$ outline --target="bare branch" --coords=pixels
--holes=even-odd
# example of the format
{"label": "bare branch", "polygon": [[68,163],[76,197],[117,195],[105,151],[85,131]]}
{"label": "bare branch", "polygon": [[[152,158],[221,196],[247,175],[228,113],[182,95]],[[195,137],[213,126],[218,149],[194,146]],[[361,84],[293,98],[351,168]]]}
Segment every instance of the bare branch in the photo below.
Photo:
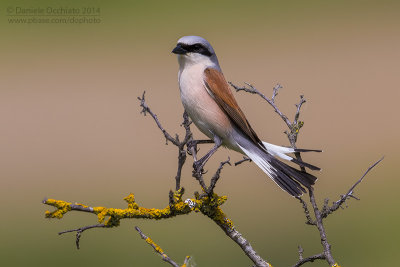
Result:
{"label": "bare branch", "polygon": [[183,165],[185,164],[186,158],[186,154],[185,147],[192,138],[192,133],[190,129],[191,122],[186,111],[183,114],[183,121],[181,125],[185,128],[185,136],[182,142],[179,139],[179,137],[177,133],[174,138],[165,130],[158,119],[157,115],[153,113],[147,104],[145,100],[145,93],[144,91],[142,97],[138,97],[138,100],[140,100],[140,105],[142,108],[141,114],[142,112],[145,116],[148,112],[152,116],[158,127],[162,132],[167,141],[169,141],[178,147],[178,162],[177,173],[175,177],[176,184],[175,189],[178,190],[180,189],[180,184],[182,172]]}
{"label": "bare branch", "polygon": [[304,251],[302,247],[300,245],[298,246],[299,260],[303,260],[304,257],[303,256]]}
{"label": "bare branch", "polygon": [[253,262],[257,267],[272,267],[272,265],[266,261],[259,255],[257,253],[253,248],[249,242],[234,228],[230,229],[226,229],[222,227],[221,227],[224,232],[234,241],[239,245],[244,252]]}
{"label": "bare branch", "polygon": [[331,251],[331,246],[328,241],[326,236],[326,232],[323,224],[321,212],[319,210],[318,206],[317,206],[314,194],[314,190],[311,186],[311,188],[309,188],[309,192],[310,202],[311,202],[316,220],[316,225],[318,229],[320,235],[321,241],[322,246],[324,250],[323,254],[326,260],[331,266],[335,264],[335,260],[333,258]]}
{"label": "bare branch", "polygon": [[298,123],[298,119],[300,115],[300,112],[301,106],[307,101],[305,100],[303,95],[300,95],[300,100],[299,104],[296,104],[296,107],[297,109],[295,114],[293,123],[296,124]]}
{"label": "bare branch", "polygon": [[[301,121],[299,121],[300,111],[302,106],[306,101],[303,95],[300,96],[300,102],[296,106],[296,111],[293,122],[290,121],[287,116],[283,114],[275,104],[275,97],[277,96],[279,88],[283,88],[279,85],[275,86],[273,90],[272,98],[268,99],[265,95],[259,92],[255,87],[250,84],[246,83],[247,87],[239,87],[234,85],[230,83],[237,91],[243,91],[258,95],[266,101],[273,107],[275,111],[282,119],[286,124],[290,131],[285,131],[290,143],[292,148],[296,148],[297,137],[301,128],[305,124]],[[306,222],[307,224],[316,226],[319,232],[321,240],[322,245],[324,250],[323,253],[301,260],[301,262],[307,262],[315,260],[317,258],[321,258],[326,260],[331,266],[335,263],[331,253],[331,247],[327,240],[326,235],[325,229],[322,220],[323,218],[319,210],[315,200],[314,192],[312,186],[309,189],[309,194],[310,200],[314,213],[316,219],[314,221],[311,217],[310,212],[305,201],[299,197],[297,198],[301,203],[303,207],[307,221]],[[296,151],[295,156],[297,160],[302,161],[300,153]],[[306,172],[304,166],[301,166],[301,171]],[[304,263],[299,264],[294,266],[299,266]]]}
{"label": "bare branch", "polygon": [[211,180],[210,185],[207,190],[207,194],[210,195],[212,195],[217,182],[220,177],[220,174],[222,170],[224,165],[227,164],[231,165],[229,156],[228,159],[228,160],[221,162],[219,167],[214,175]]}
{"label": "bare branch", "polygon": [[163,261],[164,261],[175,267],[180,267],[179,265],[170,258],[167,255],[155,242],[144,234],[139,227],[135,226],[135,228],[138,232],[142,239],[144,239],[154,250],[154,251],[160,255],[161,255]]}
{"label": "bare branch", "polygon": [[[300,258],[298,262],[294,265],[292,266],[294,267],[298,267],[308,262],[314,262],[314,261],[319,259],[321,260],[325,260],[325,257],[323,253],[319,253],[321,254],[317,254],[306,258]],[[300,251],[299,252],[300,254]]]}
{"label": "bare branch", "polygon": [[95,228],[102,228],[107,227],[103,224],[97,224],[95,225],[87,226],[76,229],[63,231],[58,233],[60,235],[71,232],[76,232],[76,245],[77,249],[80,249],[80,238],[82,233],[87,230]]}
{"label": "bare branch", "polygon": [[251,162],[251,159],[245,156],[243,156],[243,159],[238,161],[234,163],[235,166],[239,165],[247,161]]}
{"label": "bare branch", "polygon": [[203,174],[206,174],[202,172],[193,171],[192,175],[199,183],[203,191],[205,192],[207,191],[207,187],[204,181]]}
{"label": "bare branch", "polygon": [[180,143],[177,137],[178,143],[178,165],[177,174],[175,178],[176,182],[176,191],[180,189],[181,186],[180,183],[182,172],[183,164],[184,166],[187,157],[186,155],[185,146],[189,141],[192,137],[192,134],[190,128],[191,122],[189,119],[188,115],[185,110],[183,114],[183,123],[180,125],[184,126],[185,130],[185,137],[183,141],[181,142]]}
{"label": "bare branch", "polygon": [[271,99],[272,102],[275,102],[275,98],[278,94],[278,90],[282,88],[284,88],[279,84],[277,84],[273,89],[273,93]]}
{"label": "bare branch", "polygon": [[301,203],[305,213],[306,219],[307,219],[306,224],[311,225],[316,225],[316,224],[315,220],[313,220],[310,214],[310,212],[308,208],[307,203],[300,197],[296,197],[300,202]]}
{"label": "bare branch", "polygon": [[177,134],[176,137],[177,138],[173,138],[163,127],[158,119],[157,115],[152,112],[148,106],[145,101],[145,90],[142,95],[142,97],[138,97],[138,99],[140,102],[140,106],[142,107],[142,111],[141,112],[145,117],[148,112],[150,114],[156,123],[158,127],[162,132],[168,143],[168,140],[177,146],[179,145],[179,139]]}
{"label": "bare branch", "polygon": [[330,207],[329,208],[328,201],[327,199],[325,202],[324,207],[322,211],[322,217],[325,218],[330,214],[337,210],[340,207],[345,203],[347,199],[352,198],[354,198],[358,200],[358,198],[353,195],[354,190],[358,184],[359,185],[362,182],[365,176],[377,165],[385,158],[383,157],[370,166],[368,168],[362,176],[348,191],[345,195],[341,195],[341,198],[337,201],[332,203],[334,204]]}
{"label": "bare branch", "polygon": [[258,90],[252,85],[248,83],[244,83],[249,87],[243,86],[245,87],[240,87],[233,84],[234,83],[229,82],[229,83],[237,92],[242,91],[244,91],[252,94],[256,94],[258,95],[266,101],[273,107],[275,111],[282,119],[287,125],[290,129],[291,127],[291,123],[287,116],[284,115],[278,108],[275,104],[275,98],[278,94],[278,90],[282,88],[282,86],[278,84],[273,88],[273,94],[271,99],[268,98]]}
{"label": "bare branch", "polygon": [[[237,86],[230,82],[229,83],[237,92],[244,91],[253,94],[257,94],[271,105],[276,113],[277,113],[286,124],[290,131],[285,131],[288,138],[292,147],[296,149],[296,143],[300,128],[304,125],[304,122],[298,120],[300,115],[300,110],[302,106],[306,101],[302,95],[300,96],[300,100],[299,104],[296,104],[297,109],[294,118],[293,122],[290,121],[287,116],[282,113],[275,103],[275,98],[278,94],[279,89],[284,88],[278,83],[273,89],[273,93],[271,99],[268,98],[258,90],[252,85],[248,83],[244,83],[248,86],[241,87]],[[300,154],[296,152],[295,154],[297,159],[299,160],[301,159]],[[304,171],[304,167],[300,168]]]}

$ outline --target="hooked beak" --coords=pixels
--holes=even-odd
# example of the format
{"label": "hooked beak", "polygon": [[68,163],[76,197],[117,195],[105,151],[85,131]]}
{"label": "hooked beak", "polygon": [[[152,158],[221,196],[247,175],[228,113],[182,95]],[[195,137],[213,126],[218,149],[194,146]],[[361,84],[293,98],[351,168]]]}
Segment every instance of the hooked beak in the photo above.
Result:
{"label": "hooked beak", "polygon": [[181,44],[177,44],[177,45],[172,51],[172,53],[177,54],[182,54],[182,55],[187,53],[188,51],[181,46]]}

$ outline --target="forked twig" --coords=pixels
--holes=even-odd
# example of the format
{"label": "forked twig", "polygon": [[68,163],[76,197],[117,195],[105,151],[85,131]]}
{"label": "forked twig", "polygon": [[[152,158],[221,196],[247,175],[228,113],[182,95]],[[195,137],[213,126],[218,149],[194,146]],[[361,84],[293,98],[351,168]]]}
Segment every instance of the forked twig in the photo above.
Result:
{"label": "forked twig", "polygon": [[76,232],[76,245],[77,249],[80,249],[80,241],[81,235],[84,231],[95,228],[103,228],[107,226],[103,224],[95,224],[97,225],[92,225],[83,227],[76,229],[68,230],[57,233],[60,235],[67,233],[74,232]]}
{"label": "forked twig", "polygon": [[370,166],[368,168],[359,180],[350,188],[346,194],[342,195],[340,199],[332,204],[333,205],[329,207],[328,203],[328,199],[325,200],[324,206],[322,211],[322,215],[324,219],[325,218],[330,214],[337,210],[340,207],[350,198],[354,198],[358,200],[360,200],[358,198],[353,195],[354,190],[363,180],[366,175],[376,166],[385,158],[383,157],[377,161]]}

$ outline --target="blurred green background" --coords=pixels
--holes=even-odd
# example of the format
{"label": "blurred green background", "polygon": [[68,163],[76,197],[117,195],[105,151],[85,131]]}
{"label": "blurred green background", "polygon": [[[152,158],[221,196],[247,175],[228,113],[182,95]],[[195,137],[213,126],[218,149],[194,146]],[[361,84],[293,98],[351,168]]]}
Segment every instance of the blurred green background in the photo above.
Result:
{"label": "blurred green background", "polygon": [[[1,45],[0,114],[0,201],[1,205],[0,254],[1,266],[166,266],[147,244],[141,240],[133,227],[137,225],[179,263],[189,254],[197,266],[251,266],[250,262],[236,244],[230,241],[214,223],[198,213],[163,221],[129,220],[116,229],[94,229],[83,234],[80,251],[74,247],[75,234],[56,235],[60,231],[96,223],[96,216],[71,212],[61,220],[46,220],[43,213],[49,208],[40,203],[44,197],[101,206],[125,208],[123,197],[132,192],[141,206],[162,208],[167,205],[168,191],[174,187],[177,153],[175,147],[168,145],[150,117],[142,117],[136,97],[146,90],[148,103],[170,133],[184,133],[180,127],[182,110],[178,90],[176,57],[169,52],[182,35],[200,35],[209,40],[215,49],[227,80],[240,85],[247,80],[269,96],[275,83],[283,84],[277,100],[282,111],[291,116],[302,93],[307,100],[300,118],[306,122],[298,141],[298,147],[323,149],[325,153],[303,155],[306,160],[323,168],[315,188],[320,204],[326,196],[335,201],[362,175],[368,166],[385,154],[385,159],[354,192],[362,201],[351,200],[347,209],[339,210],[325,222],[334,257],[342,266],[396,266],[399,232],[398,160],[399,140],[400,22],[398,1],[361,1],[114,1],[107,3],[96,1],[2,1],[0,8]],[[297,260],[297,246],[302,244],[306,256],[321,252],[317,230],[304,224],[305,218],[299,203],[280,190],[254,165],[249,163],[234,167],[225,167],[216,191],[229,197],[223,208],[239,230],[260,254],[275,266],[292,266]],[[18,7],[26,8],[91,7],[100,8],[99,23],[10,23]],[[259,136],[272,143],[286,145],[285,125],[266,103],[249,94],[234,93]],[[234,160],[242,159],[240,154],[221,149],[207,167],[210,175],[228,155]],[[189,160],[182,181],[188,199],[198,187],[191,175]],[[327,266],[322,261],[312,266]],[[196,138],[204,137],[196,130]]]}

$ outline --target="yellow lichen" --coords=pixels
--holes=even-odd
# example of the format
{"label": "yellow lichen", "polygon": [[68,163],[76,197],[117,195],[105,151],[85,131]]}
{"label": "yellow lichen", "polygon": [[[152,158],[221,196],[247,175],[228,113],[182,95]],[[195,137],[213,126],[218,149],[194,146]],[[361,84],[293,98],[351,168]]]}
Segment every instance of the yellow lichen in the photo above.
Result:
{"label": "yellow lichen", "polygon": [[149,244],[153,246],[154,250],[161,254],[162,256],[167,257],[167,256],[161,248],[161,247],[156,244],[151,238],[147,237],[145,241]]}
{"label": "yellow lichen", "polygon": [[45,212],[45,217],[48,218],[54,218],[61,219],[65,213],[66,213],[71,210],[71,203],[59,200],[50,199],[46,199],[44,203],[55,207],[58,209],[52,212],[48,211]]}
{"label": "yellow lichen", "polygon": [[[121,219],[130,218],[138,218],[155,219],[157,220],[165,218],[169,218],[177,215],[188,214],[192,211],[201,212],[216,222],[219,226],[225,226],[231,229],[233,228],[233,224],[231,220],[229,220],[223,212],[220,207],[227,200],[227,196],[219,196],[214,193],[211,197],[207,196],[198,196],[194,199],[189,199],[184,202],[182,200],[182,196],[185,190],[181,189],[173,194],[174,203],[171,204],[163,209],[149,208],[140,207],[135,201],[134,195],[130,194],[123,199],[128,203],[128,208],[124,209],[109,208],[103,207],[93,207],[92,212],[97,215],[99,223],[103,223],[108,227],[118,226]],[[64,214],[71,210],[71,203],[59,200],[47,199],[44,203],[55,207],[57,209],[54,212],[46,211],[45,216],[48,218],[62,218]],[[86,208],[90,208],[83,204],[75,204]]]}
{"label": "yellow lichen", "polygon": [[188,205],[186,203],[182,202],[177,202],[179,203],[175,203],[173,206],[175,210],[175,211],[182,212]]}
{"label": "yellow lichen", "polygon": [[226,217],[222,210],[219,206],[223,204],[227,199],[227,197],[225,196],[220,197],[216,194],[213,194],[212,198],[206,197],[202,198],[201,201],[198,206],[200,210],[203,214],[207,216],[217,223],[218,225],[232,229],[234,226],[232,221]]}
{"label": "yellow lichen", "polygon": [[89,208],[89,206],[79,203],[75,203],[75,205],[78,205],[83,207],[84,208]]}
{"label": "yellow lichen", "polygon": [[185,264],[189,261],[190,257],[191,256],[186,256],[185,258],[185,262],[182,266],[181,264],[181,267],[187,267],[187,264]]}
{"label": "yellow lichen", "polygon": [[93,209],[95,214],[97,214],[99,224],[100,222],[101,224],[104,220],[107,214],[107,208],[103,207],[96,207],[94,208]]}
{"label": "yellow lichen", "polygon": [[94,213],[97,214],[101,213],[102,212],[107,208],[103,207],[94,207],[93,210]]}
{"label": "yellow lichen", "polygon": [[130,193],[132,194],[130,194],[126,197],[124,199],[128,204],[128,209],[138,209],[139,207],[137,203],[135,203],[135,199],[134,194]]}
{"label": "yellow lichen", "polygon": [[175,191],[173,195],[173,199],[175,203],[182,202],[182,198],[184,191],[184,189],[182,188],[178,189],[180,190]]}
{"label": "yellow lichen", "polygon": [[123,199],[128,203],[134,203],[135,201],[134,194],[131,193],[126,197]]}

